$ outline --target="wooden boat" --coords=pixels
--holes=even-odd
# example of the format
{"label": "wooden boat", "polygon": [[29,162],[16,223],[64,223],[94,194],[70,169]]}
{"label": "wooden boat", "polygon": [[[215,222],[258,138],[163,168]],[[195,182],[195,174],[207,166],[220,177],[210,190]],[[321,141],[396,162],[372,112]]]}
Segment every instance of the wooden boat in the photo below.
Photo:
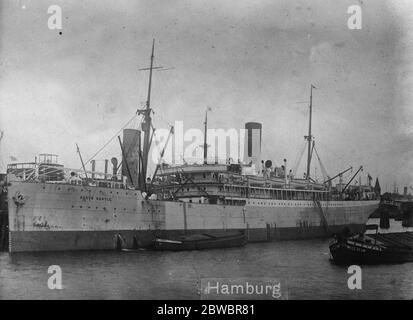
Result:
{"label": "wooden boat", "polygon": [[244,232],[238,232],[234,233],[227,233],[220,235],[215,235],[203,233],[204,234],[196,234],[185,236],[181,236],[174,239],[168,239],[156,238],[153,242],[153,249],[158,250],[170,250],[174,251],[189,250],[198,250],[207,249],[224,248],[237,247],[244,246],[247,242],[246,236]]}
{"label": "wooden boat", "polygon": [[350,237],[342,237],[338,235],[330,245],[330,252],[332,256],[332,262],[338,264],[374,264],[399,263],[413,261],[413,232],[388,233],[380,234],[376,232],[376,234],[363,234]]}

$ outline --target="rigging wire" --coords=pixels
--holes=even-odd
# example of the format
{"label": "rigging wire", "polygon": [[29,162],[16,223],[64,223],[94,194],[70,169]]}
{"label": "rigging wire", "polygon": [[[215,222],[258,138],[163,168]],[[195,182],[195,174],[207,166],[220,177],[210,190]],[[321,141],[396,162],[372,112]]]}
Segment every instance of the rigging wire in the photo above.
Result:
{"label": "rigging wire", "polygon": [[[330,155],[332,155],[332,157],[330,157],[334,160],[338,160],[336,161],[343,159],[345,156],[345,154],[339,154],[336,152],[331,149],[333,148],[331,148],[325,144],[319,141],[318,140],[318,145],[319,145],[323,146],[321,147],[327,150]],[[348,175],[349,175],[353,173],[353,169],[348,173],[345,174]],[[344,178],[344,174],[342,177]],[[349,165],[348,165],[349,167],[351,166]]]}
{"label": "rigging wire", "polygon": [[314,145],[314,150],[316,155],[322,172],[323,178],[325,180],[329,179],[328,178],[328,174],[320,158],[317,150],[315,146]]}
{"label": "rigging wire", "polygon": [[[137,116],[135,113],[130,120],[128,120],[126,124],[121,127],[121,129],[116,132],[113,136],[113,137],[108,140],[98,151],[85,162],[85,166],[86,165],[92,160],[105,148],[118,136],[120,132],[134,120]],[[142,118],[141,121],[142,123]]]}
{"label": "rigging wire", "polygon": [[[103,145],[95,154],[86,161],[84,165],[88,164],[92,160],[105,148],[121,133],[123,129],[131,123],[137,116],[137,114],[134,114],[130,120],[123,126],[122,126],[120,130],[116,132],[112,138],[110,138],[108,142]],[[126,157],[130,153],[132,146],[130,146],[126,152]],[[141,127],[143,120],[143,116],[138,126],[139,127]],[[162,69],[163,71],[171,69],[175,69],[172,67],[167,69]],[[162,68],[164,67],[154,67],[154,69]],[[153,135],[155,132],[155,130],[153,126]],[[155,114],[155,113],[152,108],[152,113]],[[170,126],[171,126],[168,122],[164,120]],[[157,115],[163,118],[160,114]],[[155,61],[155,59],[152,60]]]}
{"label": "rigging wire", "polygon": [[[261,143],[265,153],[268,155],[266,156],[270,156],[270,152],[269,152],[270,150],[265,142],[265,140],[263,137],[261,140]],[[262,158],[262,155],[261,156]]]}
{"label": "rigging wire", "polygon": [[[163,146],[160,145],[161,142],[160,139],[161,138],[158,133],[159,129],[153,131],[153,140],[156,142],[151,146],[153,151],[154,149],[152,148],[156,148],[156,152],[159,152],[160,155],[163,149],[163,148],[167,148],[167,145]],[[169,127],[168,136],[169,134],[169,132],[173,126],[165,120],[164,119],[160,119],[165,122],[166,122]],[[159,117],[163,118],[162,116]],[[163,141],[164,142],[167,140]],[[166,137],[165,139],[167,139]],[[154,125],[154,122],[153,123]],[[155,125],[154,126],[155,128]],[[159,143],[156,143],[157,142]]]}
{"label": "rigging wire", "polygon": [[307,142],[304,141],[302,145],[304,146],[301,148],[301,152],[297,154],[296,160],[295,160],[292,173],[293,173],[294,176],[296,176],[297,171],[302,159],[305,152],[306,147],[307,143]]}
{"label": "rigging wire", "polygon": [[332,158],[335,160],[339,160],[344,158],[346,154],[344,153],[340,153],[340,154],[336,152],[331,148],[324,143],[319,140],[317,140],[317,144],[322,146],[322,148],[327,150],[330,155],[332,155]]}

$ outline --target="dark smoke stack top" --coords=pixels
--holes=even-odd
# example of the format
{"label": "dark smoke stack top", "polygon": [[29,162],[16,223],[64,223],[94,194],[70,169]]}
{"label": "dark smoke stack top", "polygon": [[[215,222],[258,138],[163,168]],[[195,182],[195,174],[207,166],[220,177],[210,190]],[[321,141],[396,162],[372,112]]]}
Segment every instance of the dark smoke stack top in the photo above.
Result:
{"label": "dark smoke stack top", "polygon": [[261,152],[262,130],[262,124],[255,122],[249,122],[245,124],[245,138],[244,159],[244,163],[248,164],[252,163],[255,168],[258,169],[261,161]]}

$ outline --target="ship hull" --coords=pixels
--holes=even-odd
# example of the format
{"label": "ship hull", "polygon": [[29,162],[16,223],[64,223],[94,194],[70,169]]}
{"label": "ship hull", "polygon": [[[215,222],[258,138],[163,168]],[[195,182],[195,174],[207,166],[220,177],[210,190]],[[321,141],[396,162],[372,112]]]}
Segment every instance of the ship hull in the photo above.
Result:
{"label": "ship hull", "polygon": [[[9,232],[9,252],[63,251],[96,250],[114,250],[118,249],[118,240],[120,236],[122,243],[122,248],[134,249],[139,248],[151,248],[153,242],[157,237],[170,238],[174,238],[184,234],[186,235],[204,233],[209,233],[214,234],[222,231],[222,229],[193,229],[186,232],[179,230],[166,230],[159,232],[149,230],[145,231],[129,230],[93,231],[13,231]],[[334,232],[330,233],[326,233],[322,227],[313,227],[305,229],[295,227],[279,229],[270,236],[265,228],[248,229],[247,234],[247,242],[262,242],[288,240],[300,240],[330,237]],[[333,230],[338,233],[342,231],[345,227],[350,227],[354,233],[363,232],[365,227],[363,224],[354,224],[350,225],[342,225],[334,226]],[[238,231],[242,231],[246,229],[233,229]],[[137,248],[134,243],[138,244]]]}
{"label": "ship hull", "polygon": [[38,251],[84,250],[113,250],[120,246],[124,248],[150,247],[156,237],[169,238],[185,234],[200,233],[212,233],[224,230],[245,231],[249,242],[328,237],[348,226],[353,233],[363,231],[368,218],[378,206],[378,201],[339,201],[321,202],[328,228],[323,223],[317,207],[311,201],[248,199],[246,206],[232,206],[164,201],[152,201],[144,200],[139,191],[131,190],[29,182],[11,182],[8,187],[9,245],[9,252]]}

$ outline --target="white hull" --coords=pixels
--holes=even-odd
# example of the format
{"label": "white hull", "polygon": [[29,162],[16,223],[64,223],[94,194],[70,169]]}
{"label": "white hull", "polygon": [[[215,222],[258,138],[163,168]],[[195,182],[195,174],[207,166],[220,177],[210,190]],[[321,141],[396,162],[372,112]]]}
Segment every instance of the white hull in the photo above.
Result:
{"label": "white hull", "polygon": [[[148,245],[156,235],[219,230],[246,230],[250,241],[261,241],[279,239],[310,238],[328,235],[322,223],[318,209],[312,201],[249,199],[245,206],[234,206],[162,201],[154,201],[144,200],[138,190],[114,189],[73,185],[27,182],[12,182],[8,188],[9,210],[10,252],[23,251],[108,249],[113,249],[120,237],[125,246],[132,246],[133,243],[144,246]],[[369,217],[378,206],[379,200],[370,201],[330,201],[321,203],[330,232],[336,232],[347,226],[358,229],[363,228]]]}

